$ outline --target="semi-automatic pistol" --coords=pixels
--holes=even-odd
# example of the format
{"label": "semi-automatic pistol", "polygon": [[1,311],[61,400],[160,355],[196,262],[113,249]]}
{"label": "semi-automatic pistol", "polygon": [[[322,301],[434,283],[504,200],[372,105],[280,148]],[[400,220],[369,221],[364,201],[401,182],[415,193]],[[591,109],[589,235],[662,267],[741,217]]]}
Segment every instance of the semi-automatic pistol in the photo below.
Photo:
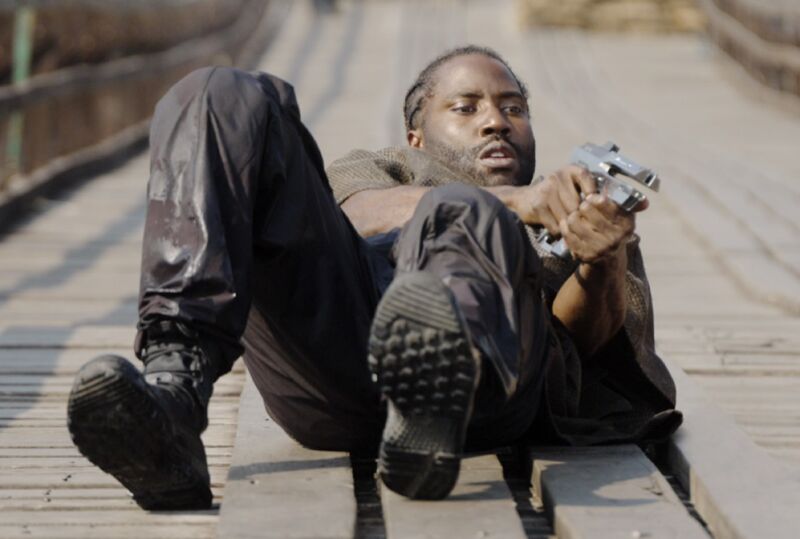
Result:
{"label": "semi-automatic pistol", "polygon": [[[620,175],[654,191],[658,191],[660,184],[660,180],[657,174],[650,169],[642,166],[619,153],[619,147],[611,142],[601,145],[587,143],[575,149],[572,154],[570,162],[586,169],[594,176],[597,184],[598,192],[604,193],[614,202],[627,211],[631,211],[647,197],[633,185],[618,177]],[[555,240],[546,230],[539,236],[538,243],[543,249],[560,258],[566,259],[571,256],[564,239]]]}

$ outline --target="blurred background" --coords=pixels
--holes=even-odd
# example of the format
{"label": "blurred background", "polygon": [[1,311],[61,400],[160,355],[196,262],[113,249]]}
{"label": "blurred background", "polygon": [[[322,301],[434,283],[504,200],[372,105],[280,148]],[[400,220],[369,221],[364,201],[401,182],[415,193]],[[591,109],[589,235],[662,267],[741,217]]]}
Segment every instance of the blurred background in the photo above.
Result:
{"label": "blurred background", "polygon": [[[141,138],[155,102],[170,84],[196,66],[208,64],[248,64],[256,52],[244,50],[248,39],[261,32],[267,40],[270,32],[256,28],[270,0],[104,0],[38,0],[0,2],[0,193],[7,199],[14,189],[23,190],[86,160],[74,159],[67,163],[54,161],[127,133],[126,144]],[[766,90],[764,99],[791,101],[800,94],[800,13],[795,0],[517,0],[514,15],[519,26],[573,28],[591,32],[652,34],[695,33],[712,41]],[[315,0],[317,11],[335,11],[335,1]],[[263,43],[249,44],[257,50]],[[457,10],[459,2],[449,2]]]}

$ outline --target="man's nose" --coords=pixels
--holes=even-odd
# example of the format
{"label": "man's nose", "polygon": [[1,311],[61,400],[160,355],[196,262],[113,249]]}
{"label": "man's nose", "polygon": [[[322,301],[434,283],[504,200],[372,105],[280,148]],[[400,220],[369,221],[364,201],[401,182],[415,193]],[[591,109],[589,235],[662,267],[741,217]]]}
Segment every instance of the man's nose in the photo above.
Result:
{"label": "man's nose", "polygon": [[482,121],[480,136],[489,136],[497,134],[506,135],[510,133],[511,125],[507,118],[499,108],[495,107],[490,107],[486,112]]}

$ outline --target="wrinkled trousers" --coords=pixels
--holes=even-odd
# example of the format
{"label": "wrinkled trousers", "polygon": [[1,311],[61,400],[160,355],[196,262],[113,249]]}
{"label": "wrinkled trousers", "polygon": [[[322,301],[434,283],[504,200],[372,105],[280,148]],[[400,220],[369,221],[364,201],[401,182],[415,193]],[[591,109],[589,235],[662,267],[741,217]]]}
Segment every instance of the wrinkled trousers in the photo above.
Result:
{"label": "wrinkled trousers", "polygon": [[467,437],[467,448],[480,449],[511,443],[525,434],[539,408],[547,343],[547,312],[539,293],[541,265],[518,219],[499,200],[481,189],[455,184],[434,188],[422,198],[413,216],[402,229],[367,240],[359,236],[333,198],[317,145],[302,123],[291,85],[269,75],[226,68],[205,68],[193,72],[170,89],[157,105],[150,132],[151,165],[142,262],[139,314],[140,343],[153,323],[180,322],[214,339],[225,351],[216,368],[221,375],[241,354],[271,417],[302,444],[315,449],[348,450],[375,447],[386,415],[366,363],[368,333],[379,298],[397,272],[424,270],[439,275],[455,296],[482,357],[482,376]]}

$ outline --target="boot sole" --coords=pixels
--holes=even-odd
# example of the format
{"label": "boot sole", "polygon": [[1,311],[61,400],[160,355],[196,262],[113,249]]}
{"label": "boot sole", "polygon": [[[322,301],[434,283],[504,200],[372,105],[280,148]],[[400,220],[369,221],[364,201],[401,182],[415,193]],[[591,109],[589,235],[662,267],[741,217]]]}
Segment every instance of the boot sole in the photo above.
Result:
{"label": "boot sole", "polygon": [[178,430],[147,389],[147,385],[139,371],[124,359],[114,356],[101,356],[86,364],[78,373],[68,401],[68,427],[73,441],[83,455],[100,468],[113,476],[132,493],[138,505],[147,510],[208,509],[212,500],[204,448],[199,436]]}
{"label": "boot sole", "polygon": [[457,481],[466,428],[470,418],[479,374],[478,360],[473,355],[465,325],[459,314],[449,291],[437,277],[424,273],[413,273],[399,276],[384,295],[374,318],[370,340],[369,366],[379,383],[382,395],[388,402],[388,413],[379,455],[379,474],[384,484],[393,491],[413,499],[441,499],[448,495]]}

